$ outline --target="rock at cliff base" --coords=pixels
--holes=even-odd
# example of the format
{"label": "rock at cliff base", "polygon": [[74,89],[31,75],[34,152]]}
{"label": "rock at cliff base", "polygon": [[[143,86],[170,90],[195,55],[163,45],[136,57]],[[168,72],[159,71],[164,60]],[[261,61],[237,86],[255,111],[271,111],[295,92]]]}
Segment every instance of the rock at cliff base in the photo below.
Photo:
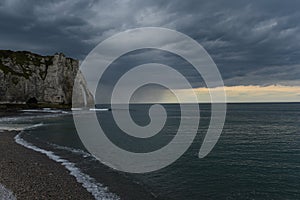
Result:
{"label": "rock at cliff base", "polygon": [[37,104],[38,102],[36,98],[35,97],[31,97],[33,98],[28,99],[26,103],[27,104]]}

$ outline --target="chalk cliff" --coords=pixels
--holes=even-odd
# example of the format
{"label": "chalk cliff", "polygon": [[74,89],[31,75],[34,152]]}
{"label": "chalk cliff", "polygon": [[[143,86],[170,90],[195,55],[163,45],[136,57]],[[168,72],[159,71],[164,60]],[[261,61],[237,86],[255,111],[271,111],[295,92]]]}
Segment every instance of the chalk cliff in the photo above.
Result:
{"label": "chalk cliff", "polygon": [[[17,52],[6,50],[0,50],[0,103],[24,103],[31,99],[35,99],[40,103],[61,104],[70,105],[72,102],[72,93],[74,82],[79,66],[78,60],[68,58],[62,53],[51,56],[43,56],[25,51],[17,51]],[[85,84],[80,87],[83,88],[90,103],[92,101],[92,97]],[[86,83],[83,79],[80,83]]]}

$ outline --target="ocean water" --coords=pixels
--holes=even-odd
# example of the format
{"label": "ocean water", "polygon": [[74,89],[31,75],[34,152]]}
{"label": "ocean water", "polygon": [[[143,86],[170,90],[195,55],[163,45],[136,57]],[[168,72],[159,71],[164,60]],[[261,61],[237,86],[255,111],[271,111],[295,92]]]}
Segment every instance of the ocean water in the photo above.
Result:
{"label": "ocean water", "polygon": [[[0,129],[24,130],[16,138],[17,142],[46,154],[52,159],[63,164],[97,199],[118,199],[119,197],[103,185],[99,173],[105,169],[108,174],[113,173],[126,178],[135,183],[139,183],[147,191],[152,193],[160,199],[172,199],[176,200],[187,199],[195,200],[202,199],[300,199],[300,103],[264,103],[260,104],[228,104],[226,122],[221,136],[216,146],[208,156],[202,159],[197,157],[210,120],[210,104],[200,104],[201,118],[198,133],[193,143],[183,156],[171,165],[158,171],[142,174],[129,174],[106,168],[86,151],[77,134],[71,113],[59,111],[48,113],[51,111],[38,112],[30,110],[22,111],[15,117],[0,118]],[[158,137],[154,138],[150,141],[134,140],[123,134],[113,122],[111,112],[99,112],[98,119],[112,142],[125,149],[136,152],[146,152],[164,146],[174,137],[180,121],[180,112],[178,104],[165,105],[168,115],[168,120]],[[133,120],[140,125],[147,125],[151,120],[148,115],[149,105],[132,105],[130,109]]]}

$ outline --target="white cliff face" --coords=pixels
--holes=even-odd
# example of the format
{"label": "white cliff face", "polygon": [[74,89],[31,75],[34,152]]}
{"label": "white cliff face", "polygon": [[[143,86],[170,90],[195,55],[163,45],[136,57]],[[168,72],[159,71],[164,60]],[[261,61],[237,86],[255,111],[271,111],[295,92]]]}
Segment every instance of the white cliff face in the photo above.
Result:
{"label": "white cliff face", "polygon": [[56,54],[53,56],[42,56],[28,52],[0,51],[0,102],[13,103],[23,103],[27,101],[31,98],[36,98],[38,102],[45,103],[68,104],[72,104],[72,93],[74,82],[79,66],[79,61],[71,58],[67,58],[62,54]]}
{"label": "white cliff face", "polygon": [[76,77],[74,83],[73,91],[73,95],[72,104],[73,108],[94,107],[94,99],[91,93],[88,89],[87,87],[87,83],[82,73],[81,74],[80,70]]}

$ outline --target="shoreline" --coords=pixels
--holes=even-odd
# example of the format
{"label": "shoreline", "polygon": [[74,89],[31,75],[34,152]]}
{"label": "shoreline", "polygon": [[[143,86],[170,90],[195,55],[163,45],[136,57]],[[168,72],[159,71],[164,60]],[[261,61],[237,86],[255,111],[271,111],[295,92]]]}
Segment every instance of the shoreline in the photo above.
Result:
{"label": "shoreline", "polygon": [[2,131],[0,135],[0,183],[8,189],[12,191],[13,195],[18,199],[72,199],[95,199],[81,184],[77,182],[75,178],[69,174],[68,170],[58,163],[50,159],[45,155],[26,148],[16,143],[15,142],[14,137],[20,132],[14,131]]}
{"label": "shoreline", "polygon": [[[47,155],[25,147],[15,142],[15,136],[21,132],[19,131],[2,131],[0,135],[0,183],[8,189],[15,195],[17,199],[88,199],[96,199],[81,183],[79,183],[76,179],[64,165],[49,158]],[[158,199],[139,185],[124,177],[117,173],[111,172],[111,170],[107,170],[107,167],[103,165],[103,170],[99,171],[98,175],[104,187],[108,187],[108,192],[116,195],[125,200],[140,200],[138,199],[149,200]]]}

